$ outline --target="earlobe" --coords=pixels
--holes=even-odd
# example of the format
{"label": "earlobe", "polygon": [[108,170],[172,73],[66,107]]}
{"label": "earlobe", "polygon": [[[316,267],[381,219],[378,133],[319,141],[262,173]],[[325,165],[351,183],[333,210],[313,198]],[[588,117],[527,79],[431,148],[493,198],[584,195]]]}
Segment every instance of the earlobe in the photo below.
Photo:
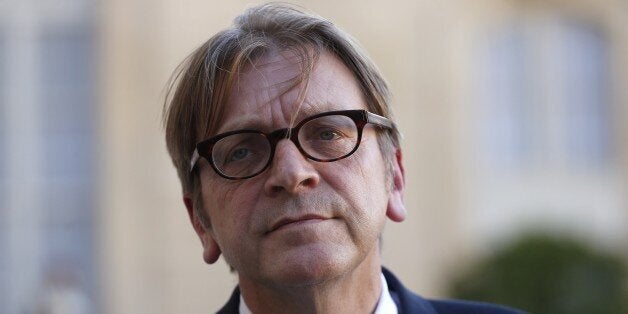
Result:
{"label": "earlobe", "polygon": [[406,212],[405,205],[403,201],[403,195],[405,187],[405,173],[402,161],[402,153],[400,149],[396,149],[393,170],[393,186],[389,197],[387,209],[387,213],[388,218],[396,222],[400,222],[406,219]]}
{"label": "earlobe", "polygon": [[216,262],[219,258],[221,254],[221,250],[217,243],[210,235],[206,240],[203,241],[204,251],[203,250],[203,255],[204,261],[208,264],[212,264]]}
{"label": "earlobe", "polygon": [[186,193],[183,197],[183,200],[187,210],[190,221],[202,244],[203,248],[203,258],[206,263],[211,264],[215,263],[221,255],[221,250],[218,244],[214,239],[210,231],[206,229],[203,225],[194,209],[194,202],[190,193]]}

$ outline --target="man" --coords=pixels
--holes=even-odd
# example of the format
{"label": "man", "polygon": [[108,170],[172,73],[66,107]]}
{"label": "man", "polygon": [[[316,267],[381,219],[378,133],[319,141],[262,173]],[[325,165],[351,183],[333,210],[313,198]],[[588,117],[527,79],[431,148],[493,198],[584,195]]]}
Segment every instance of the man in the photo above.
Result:
{"label": "man", "polygon": [[406,290],[390,272],[382,268],[380,256],[380,239],[386,218],[399,222],[404,220],[406,211],[403,204],[404,176],[398,131],[391,117],[388,89],[377,69],[350,37],[322,18],[282,4],[270,4],[252,8],[236,19],[233,27],[217,34],[192,54],[180,68],[171,87],[165,111],[167,145],[183,186],[183,199],[193,226],[202,243],[204,260],[212,265],[221,255],[237,273],[239,283],[231,298],[218,313],[474,313],[507,313],[511,310],[489,305],[446,301],[428,301]]}

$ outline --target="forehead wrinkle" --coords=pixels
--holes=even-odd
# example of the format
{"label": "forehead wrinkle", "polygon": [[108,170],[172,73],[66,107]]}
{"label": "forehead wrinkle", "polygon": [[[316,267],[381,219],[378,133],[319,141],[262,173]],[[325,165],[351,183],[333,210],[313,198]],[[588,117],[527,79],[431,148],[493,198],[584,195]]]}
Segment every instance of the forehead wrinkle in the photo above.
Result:
{"label": "forehead wrinkle", "polygon": [[[248,78],[240,81],[235,91],[238,96],[231,99],[231,105],[235,106],[235,109],[228,110],[225,116],[227,120],[219,129],[219,133],[232,130],[246,128],[254,128],[263,131],[275,124],[276,118],[272,116],[272,107],[277,103],[281,105],[281,98],[292,89],[284,87],[288,83],[284,81],[273,84],[268,83],[263,87],[255,86],[251,89],[247,90],[243,88],[252,77]],[[270,123],[261,117],[271,116],[273,119]],[[246,112],[241,108],[247,108]],[[266,82],[270,82],[265,77]]]}
{"label": "forehead wrinkle", "polygon": [[[303,56],[290,50],[280,49],[271,49],[255,59],[241,72],[243,78],[240,82],[240,89],[245,86],[252,86],[252,90],[243,93],[251,93],[256,102],[252,107],[262,111],[264,107],[271,107],[275,105],[280,105],[280,114],[272,114],[276,112],[269,108],[272,124],[277,125],[286,119],[286,117],[290,117],[288,125],[292,126],[301,106],[302,106],[307,86],[307,77],[306,84],[302,84],[302,70]],[[296,97],[292,97],[296,91]]]}
{"label": "forehead wrinkle", "polygon": [[[269,53],[259,57],[242,70],[237,81],[236,94],[232,101],[243,101],[247,103],[232,103],[235,108],[229,111],[227,115],[230,119],[221,128],[221,132],[247,128],[253,128],[267,132],[279,128],[292,127],[307,117],[316,114],[335,109],[344,104],[332,102],[335,93],[329,94],[330,87],[349,84],[341,80],[332,83],[325,79],[321,80],[317,75],[330,75],[338,74],[336,69],[321,68],[321,59],[317,60],[308,78],[301,82],[301,74],[297,55],[283,53],[277,54]],[[320,89],[328,91],[321,95],[320,92],[312,92]],[[358,103],[350,105],[362,107]]]}

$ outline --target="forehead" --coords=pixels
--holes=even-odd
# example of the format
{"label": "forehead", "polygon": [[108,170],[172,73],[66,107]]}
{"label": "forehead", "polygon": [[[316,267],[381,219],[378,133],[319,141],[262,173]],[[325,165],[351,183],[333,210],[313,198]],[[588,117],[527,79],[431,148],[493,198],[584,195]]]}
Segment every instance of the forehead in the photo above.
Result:
{"label": "forehead", "polygon": [[358,82],[353,74],[338,57],[327,51],[322,51],[318,59],[314,64],[309,76],[304,81],[300,80],[303,68],[307,66],[307,62],[303,61],[302,57],[291,51],[273,51],[259,57],[243,69],[236,79],[226,104],[223,118],[218,128],[219,132],[243,128],[278,128],[290,125],[309,115],[332,110],[355,109],[366,109],[366,104]]}

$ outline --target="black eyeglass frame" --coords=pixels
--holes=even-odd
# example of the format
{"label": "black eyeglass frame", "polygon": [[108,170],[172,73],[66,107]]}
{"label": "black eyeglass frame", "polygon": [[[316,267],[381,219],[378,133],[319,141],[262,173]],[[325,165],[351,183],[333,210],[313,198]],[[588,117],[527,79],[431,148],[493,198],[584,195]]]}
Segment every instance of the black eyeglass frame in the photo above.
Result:
{"label": "black eyeglass frame", "polygon": [[[253,129],[244,129],[231,131],[222,133],[197,143],[190,162],[190,173],[194,170],[196,164],[201,156],[206,159],[217,174],[226,179],[234,180],[247,179],[258,175],[266,170],[273,161],[276,146],[280,140],[287,139],[291,140],[303,155],[312,160],[320,162],[331,162],[340,160],[346,158],[354,153],[360,145],[363,129],[367,123],[373,124],[386,129],[394,129],[395,127],[393,122],[387,118],[370,112],[366,110],[340,110],[338,111],[328,111],[305,118],[293,128],[283,128],[267,133]],[[298,134],[302,126],[314,119],[331,115],[341,115],[351,118],[357,127],[357,140],[354,148],[349,152],[342,156],[330,159],[321,159],[310,155],[303,149],[298,139]],[[212,157],[212,152],[214,145],[220,140],[233,134],[252,133],[261,135],[267,139],[270,145],[270,152],[267,163],[258,171],[250,175],[242,177],[235,177],[229,176],[223,173],[216,167]]]}

